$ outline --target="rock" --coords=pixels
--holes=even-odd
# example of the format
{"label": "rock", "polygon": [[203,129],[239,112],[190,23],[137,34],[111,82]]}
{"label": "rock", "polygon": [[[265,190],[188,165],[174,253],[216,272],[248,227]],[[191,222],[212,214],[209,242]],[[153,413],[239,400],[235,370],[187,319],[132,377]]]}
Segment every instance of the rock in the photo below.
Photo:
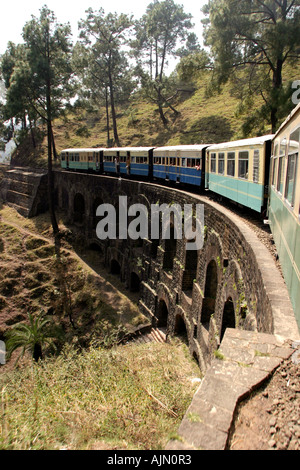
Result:
{"label": "rock", "polygon": [[270,428],[271,427],[275,427],[276,423],[276,419],[273,415],[269,421]]}
{"label": "rock", "polygon": [[293,364],[299,365],[300,363],[300,350],[297,350],[294,354],[293,352],[292,359]]}
{"label": "rock", "polygon": [[276,445],[276,441],[273,439],[272,439],[268,441],[268,444],[270,448],[274,448]]}

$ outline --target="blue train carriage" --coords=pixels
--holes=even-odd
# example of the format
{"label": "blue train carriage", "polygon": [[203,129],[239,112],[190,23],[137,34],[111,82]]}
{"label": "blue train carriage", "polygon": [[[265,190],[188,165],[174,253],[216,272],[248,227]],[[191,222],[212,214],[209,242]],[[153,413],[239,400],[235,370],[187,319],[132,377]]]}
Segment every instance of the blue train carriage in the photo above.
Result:
{"label": "blue train carriage", "polygon": [[106,149],[103,153],[103,169],[105,173],[111,173],[115,175],[125,175],[149,178],[152,174],[152,169],[153,147],[125,147],[123,148],[114,148]]}
{"label": "blue train carriage", "polygon": [[102,148],[71,148],[62,150],[61,155],[61,167],[64,169],[83,171],[95,171],[99,172],[102,171],[103,151],[105,150]]}
{"label": "blue train carriage", "polygon": [[153,175],[153,153],[154,147],[135,147],[130,149],[130,164],[129,169],[127,166],[127,174],[136,177],[141,177],[144,179],[152,179]]}
{"label": "blue train carriage", "polygon": [[153,177],[157,179],[161,179],[192,185],[204,189],[205,173],[205,151],[209,145],[180,145],[178,146],[168,146],[155,148],[153,152]]}
{"label": "blue train carriage", "polygon": [[300,330],[300,164],[299,159],[300,137],[300,103],[293,111],[279,129],[275,136],[273,141],[270,177],[270,189],[268,211],[270,226],[274,239],[286,284],[288,289],[298,325]]}
{"label": "blue train carriage", "polygon": [[267,135],[265,136],[218,144],[208,147],[206,154],[206,176],[205,187],[209,190],[239,204],[262,214],[266,211],[267,207],[269,174],[272,139],[275,135]]}

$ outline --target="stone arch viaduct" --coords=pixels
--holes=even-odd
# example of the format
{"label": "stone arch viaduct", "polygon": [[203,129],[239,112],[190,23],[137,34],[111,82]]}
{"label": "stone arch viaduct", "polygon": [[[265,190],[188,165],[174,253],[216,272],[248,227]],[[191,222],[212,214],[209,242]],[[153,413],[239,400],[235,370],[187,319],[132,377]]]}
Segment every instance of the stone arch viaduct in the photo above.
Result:
{"label": "stone arch viaduct", "polygon": [[[227,328],[263,332],[286,338],[297,337],[298,330],[286,287],[269,252],[243,220],[207,197],[159,185],[104,176],[56,171],[54,180],[57,206],[65,212],[66,218],[76,226],[87,246],[95,249],[109,270],[119,276],[128,289],[140,291],[140,310],[157,326],[165,326],[169,335],[185,333],[188,339],[190,353],[197,359],[201,370],[205,372]],[[120,239],[108,240],[99,240],[96,233],[96,227],[99,220],[96,215],[96,208],[103,203],[109,203],[118,208],[119,196],[127,196],[128,206],[138,202],[150,209],[151,204],[180,204],[204,204],[204,246],[196,251],[186,251],[186,239],[154,240],[150,237],[143,240]]]}

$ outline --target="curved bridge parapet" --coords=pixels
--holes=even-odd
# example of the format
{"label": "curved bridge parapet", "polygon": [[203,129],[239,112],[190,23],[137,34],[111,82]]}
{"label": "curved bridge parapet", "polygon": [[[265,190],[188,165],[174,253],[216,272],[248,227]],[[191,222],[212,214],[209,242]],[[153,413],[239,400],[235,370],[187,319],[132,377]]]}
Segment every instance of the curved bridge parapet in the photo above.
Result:
{"label": "curved bridge parapet", "polygon": [[[216,202],[210,201],[208,197],[160,185],[96,175],[55,171],[55,191],[57,204],[81,235],[85,245],[95,248],[108,268],[122,280],[130,290],[140,291],[140,309],[151,321],[154,326],[167,327],[168,335],[185,335],[191,353],[197,360],[201,370],[205,372],[221,342],[227,328],[260,332],[274,335],[284,339],[298,339],[299,332],[285,284],[268,249],[259,241],[256,235],[242,219]],[[151,214],[151,206],[165,204],[171,208],[176,204],[183,208],[184,204],[204,206],[204,242],[202,248],[195,250],[186,250],[187,241],[184,236],[179,239],[175,238],[171,218],[169,239],[151,239],[151,229],[149,224],[148,236],[142,240],[120,239],[99,240],[96,229],[100,219],[96,215],[96,208],[102,204],[112,204],[116,209],[116,226],[119,227],[121,213],[119,209],[120,196],[126,196],[128,208],[134,204],[142,204]]]}

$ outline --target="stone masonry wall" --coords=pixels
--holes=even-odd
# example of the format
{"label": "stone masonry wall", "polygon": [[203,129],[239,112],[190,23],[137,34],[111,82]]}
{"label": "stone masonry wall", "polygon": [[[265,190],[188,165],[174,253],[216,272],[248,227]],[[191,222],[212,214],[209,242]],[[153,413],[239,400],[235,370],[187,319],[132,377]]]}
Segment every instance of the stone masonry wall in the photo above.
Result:
{"label": "stone masonry wall", "polygon": [[[298,330],[285,284],[278,272],[270,254],[244,222],[218,204],[211,201],[206,197],[164,186],[110,177],[57,171],[55,175],[55,186],[57,205],[65,212],[66,220],[73,224],[86,246],[96,247],[108,269],[118,274],[128,289],[140,289],[140,310],[156,325],[167,326],[168,335],[185,334],[188,340],[190,352],[197,360],[202,371],[206,371],[215,351],[219,346],[226,328],[263,332],[290,338],[297,336]],[[128,207],[136,202],[146,206],[150,212],[151,204],[167,205],[204,204],[205,242],[202,248],[188,258],[185,239],[168,242],[162,239],[156,242],[150,238],[143,240],[98,240],[96,233],[97,220],[96,209],[100,203],[110,203],[117,207],[121,195],[128,197]]]}

